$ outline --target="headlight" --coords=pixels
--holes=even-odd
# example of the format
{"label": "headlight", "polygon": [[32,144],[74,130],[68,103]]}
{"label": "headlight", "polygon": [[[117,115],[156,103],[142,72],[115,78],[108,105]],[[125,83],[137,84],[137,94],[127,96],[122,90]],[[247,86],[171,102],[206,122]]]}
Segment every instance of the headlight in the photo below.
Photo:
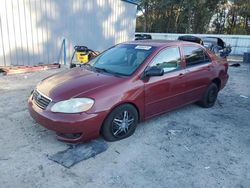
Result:
{"label": "headlight", "polygon": [[67,100],[58,102],[53,105],[51,109],[52,112],[71,113],[76,113],[83,112],[88,110],[93,106],[94,102],[94,100],[89,98],[74,98]]}

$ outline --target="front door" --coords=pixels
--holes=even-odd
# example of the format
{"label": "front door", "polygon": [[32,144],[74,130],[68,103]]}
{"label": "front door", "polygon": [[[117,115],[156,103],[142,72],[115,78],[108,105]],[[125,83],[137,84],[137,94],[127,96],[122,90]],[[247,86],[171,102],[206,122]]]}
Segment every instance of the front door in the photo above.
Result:
{"label": "front door", "polygon": [[172,48],[167,48],[161,51],[152,61],[148,67],[156,66],[162,68],[164,71],[164,76],[159,76],[151,77],[147,80],[145,80],[145,118],[149,118],[153,116],[167,111],[182,105],[185,86],[185,71],[181,65],[181,59],[180,52],[178,47],[170,47]]}

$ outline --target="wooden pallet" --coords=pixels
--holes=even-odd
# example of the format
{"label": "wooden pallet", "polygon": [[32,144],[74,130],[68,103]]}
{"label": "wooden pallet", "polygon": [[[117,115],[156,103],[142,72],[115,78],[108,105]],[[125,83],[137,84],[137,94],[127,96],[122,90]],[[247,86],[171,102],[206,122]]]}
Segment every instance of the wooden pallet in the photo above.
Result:
{"label": "wooden pallet", "polygon": [[3,75],[9,75],[25,73],[39,71],[45,70],[52,69],[60,68],[60,64],[45,64],[43,65],[27,66],[16,66],[4,67],[0,67],[0,73],[2,72]]}

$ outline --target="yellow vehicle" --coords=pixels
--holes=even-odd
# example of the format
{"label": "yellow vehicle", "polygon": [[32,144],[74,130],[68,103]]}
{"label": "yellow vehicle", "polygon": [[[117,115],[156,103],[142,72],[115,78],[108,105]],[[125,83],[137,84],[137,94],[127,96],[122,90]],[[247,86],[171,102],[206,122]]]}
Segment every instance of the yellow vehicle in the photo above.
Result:
{"label": "yellow vehicle", "polygon": [[74,52],[72,56],[70,64],[70,68],[76,67],[78,65],[80,66],[87,63],[92,59],[98,55],[100,53],[87,48],[86,46],[75,46],[74,48]]}

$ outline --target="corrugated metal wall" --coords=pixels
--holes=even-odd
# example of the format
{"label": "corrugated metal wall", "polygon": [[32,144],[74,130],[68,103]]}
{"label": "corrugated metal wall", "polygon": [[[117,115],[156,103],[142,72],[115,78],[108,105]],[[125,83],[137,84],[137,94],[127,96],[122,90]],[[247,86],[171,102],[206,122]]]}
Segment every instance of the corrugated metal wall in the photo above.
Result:
{"label": "corrugated metal wall", "polygon": [[119,0],[0,0],[0,66],[19,65],[32,65],[42,63],[53,63],[57,61],[63,39],[66,39],[67,59],[72,55],[74,45],[85,45],[92,49],[101,51],[117,43],[133,39],[135,30],[136,9],[136,5]]}
{"label": "corrugated metal wall", "polygon": [[[226,43],[231,45],[232,49],[231,55],[243,55],[244,52],[250,52],[250,36],[246,35],[216,35],[198,34],[191,34],[191,35],[199,37],[210,36],[219,37],[225,41]],[[162,33],[148,33],[146,34],[151,34],[153,39],[157,39],[172,40],[176,40],[179,36],[184,35],[188,35],[186,34],[180,34]]]}

